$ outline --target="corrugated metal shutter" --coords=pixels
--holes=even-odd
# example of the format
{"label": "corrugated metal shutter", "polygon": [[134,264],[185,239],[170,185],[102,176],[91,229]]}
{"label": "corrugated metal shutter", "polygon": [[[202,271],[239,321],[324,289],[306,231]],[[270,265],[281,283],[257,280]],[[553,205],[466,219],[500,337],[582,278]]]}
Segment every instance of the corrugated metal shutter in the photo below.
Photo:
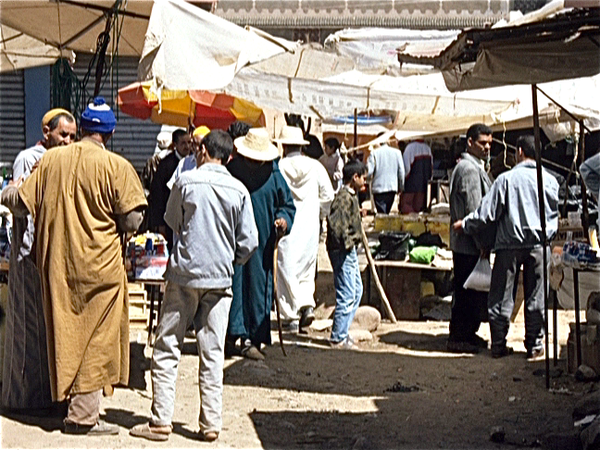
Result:
{"label": "corrugated metal shutter", "polygon": [[25,106],[24,83],[24,73],[22,69],[17,71],[4,73],[0,74],[0,164],[12,164],[18,153],[25,148]]}
{"label": "corrugated metal shutter", "polygon": [[[99,94],[104,96],[113,109],[117,117],[117,123],[115,133],[109,142],[108,147],[113,151],[128,159],[140,174],[149,156],[153,154],[156,143],[156,137],[160,130],[160,125],[153,123],[149,120],[142,120],[125,115],[118,110],[116,99],[118,89],[136,81],[137,75],[138,57],[119,57],[118,62],[118,68],[114,68],[112,76],[108,76]],[[74,68],[76,74],[81,82],[87,72],[91,56],[86,54],[78,54]],[[90,97],[93,93],[95,81],[94,76],[95,66],[90,76],[87,88]]]}

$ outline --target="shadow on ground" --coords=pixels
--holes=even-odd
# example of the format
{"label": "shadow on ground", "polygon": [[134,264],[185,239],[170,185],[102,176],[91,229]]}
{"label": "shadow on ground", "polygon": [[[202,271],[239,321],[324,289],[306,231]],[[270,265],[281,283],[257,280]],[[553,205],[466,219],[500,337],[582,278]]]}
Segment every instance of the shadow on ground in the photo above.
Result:
{"label": "shadow on ground", "polygon": [[[545,389],[544,361],[527,362],[522,352],[503,359],[491,359],[489,351],[478,355],[458,355],[445,353],[447,334],[435,335],[402,331],[393,331],[379,336],[383,344],[363,345],[361,351],[339,351],[328,348],[326,337],[284,334],[288,357],[284,357],[277,344],[265,349],[266,362],[238,359],[225,370],[225,384],[237,386],[258,386],[284,406],[283,411],[257,407],[250,415],[264,449],[302,449],[451,448],[496,449],[539,446],[549,435],[573,430],[566,404],[571,404],[573,397],[558,397]],[[332,410],[327,406],[321,408],[317,396],[310,405],[299,405],[294,392],[348,396],[348,403],[342,410]],[[490,442],[489,431],[496,426],[503,426],[507,431],[506,444]],[[347,412],[358,397],[372,399],[373,412],[364,412],[364,401],[359,412]],[[553,386],[558,387],[572,382],[564,374],[552,379]],[[394,352],[394,347],[417,352]]]}

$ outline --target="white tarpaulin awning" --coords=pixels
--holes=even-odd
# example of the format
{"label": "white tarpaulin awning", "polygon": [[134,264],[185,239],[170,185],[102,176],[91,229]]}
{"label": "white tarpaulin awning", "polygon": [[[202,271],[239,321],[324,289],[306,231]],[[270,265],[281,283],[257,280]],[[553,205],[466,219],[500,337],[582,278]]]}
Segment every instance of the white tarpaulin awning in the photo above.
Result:
{"label": "white tarpaulin awning", "polygon": [[417,51],[424,55],[436,54],[452,42],[459,34],[461,30],[426,30],[375,28],[362,28],[358,29],[345,29],[329,35],[325,40],[324,47],[333,51],[340,55],[351,58],[356,64],[357,69],[368,72],[392,75],[407,75],[412,72],[417,73],[431,72],[432,69],[421,65],[401,66],[397,56],[399,51],[410,53]]}
{"label": "white tarpaulin awning", "polygon": [[257,30],[247,30],[180,0],[162,0],[155,3],[149,21],[139,68],[139,79],[152,81],[157,91],[163,88],[175,90],[217,90],[226,87],[238,71],[248,64],[255,63],[295,48],[296,44],[282,39],[276,38]]}
{"label": "white tarpaulin awning", "polygon": [[[10,71],[52,64],[62,55],[60,50],[39,40],[4,25],[0,25],[0,72]],[[64,50],[62,56],[74,61],[74,54],[72,51]]]}
{"label": "white tarpaulin awning", "polygon": [[[177,0],[166,0],[156,4],[150,22],[139,73],[146,79],[153,79],[156,87],[180,90],[208,90],[219,91],[250,101],[260,107],[325,119],[353,114],[356,109],[360,113],[394,112],[396,119],[392,127],[407,133],[439,133],[465,129],[474,122],[483,122],[492,126],[521,123],[532,116],[531,95],[529,86],[514,86],[455,93],[449,91],[440,72],[405,76],[392,76],[361,72],[360,54],[346,56],[310,45],[298,47],[288,41],[277,40],[267,35],[260,36]],[[560,101],[563,90],[573,93],[564,103],[577,106],[575,93],[563,85],[558,88]],[[583,107],[584,117],[599,117],[596,107]],[[548,114],[549,120],[563,121],[564,116]],[[373,41],[366,29],[361,33],[369,43]],[[548,106],[542,102],[540,109]],[[555,94],[549,86],[549,94]]]}

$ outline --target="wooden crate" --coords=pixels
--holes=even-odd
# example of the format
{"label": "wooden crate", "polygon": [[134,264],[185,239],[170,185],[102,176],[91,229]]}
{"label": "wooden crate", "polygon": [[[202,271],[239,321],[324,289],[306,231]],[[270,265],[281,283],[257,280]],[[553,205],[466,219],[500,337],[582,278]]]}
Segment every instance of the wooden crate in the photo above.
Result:
{"label": "wooden crate", "polygon": [[129,316],[130,324],[135,327],[140,327],[142,328],[147,326],[149,312],[147,298],[147,293],[142,283],[129,283]]}

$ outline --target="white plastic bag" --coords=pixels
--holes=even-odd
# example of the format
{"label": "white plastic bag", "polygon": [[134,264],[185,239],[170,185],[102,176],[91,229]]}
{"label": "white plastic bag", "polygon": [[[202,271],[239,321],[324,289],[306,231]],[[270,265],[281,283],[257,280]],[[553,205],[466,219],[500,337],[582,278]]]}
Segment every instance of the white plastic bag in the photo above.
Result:
{"label": "white plastic bag", "polygon": [[470,289],[485,292],[489,292],[491,282],[492,270],[489,259],[480,257],[473,270],[463,285],[464,289]]}

